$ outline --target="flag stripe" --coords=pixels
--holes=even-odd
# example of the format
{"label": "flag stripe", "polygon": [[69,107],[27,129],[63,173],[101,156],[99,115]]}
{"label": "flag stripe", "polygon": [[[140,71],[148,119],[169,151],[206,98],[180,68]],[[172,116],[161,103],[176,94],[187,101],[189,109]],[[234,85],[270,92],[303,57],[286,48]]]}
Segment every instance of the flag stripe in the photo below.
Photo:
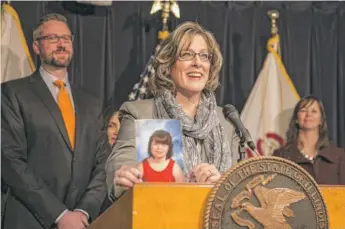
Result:
{"label": "flag stripe", "polygon": [[282,62],[281,58],[278,54],[276,50],[272,47],[272,44],[276,44],[280,42],[280,40],[279,35],[276,35],[269,39],[267,48],[269,52],[273,54],[274,57],[278,64],[281,71],[292,91],[298,100],[300,99],[300,97],[294,85],[285,68]]}
{"label": "flag stripe", "polygon": [[15,10],[11,5],[4,3],[3,6],[3,10],[12,16],[14,20],[17,27],[19,33],[22,46],[28,61],[32,72],[35,71],[35,66],[30,53],[28,47],[24,34],[22,28],[17,12]]}

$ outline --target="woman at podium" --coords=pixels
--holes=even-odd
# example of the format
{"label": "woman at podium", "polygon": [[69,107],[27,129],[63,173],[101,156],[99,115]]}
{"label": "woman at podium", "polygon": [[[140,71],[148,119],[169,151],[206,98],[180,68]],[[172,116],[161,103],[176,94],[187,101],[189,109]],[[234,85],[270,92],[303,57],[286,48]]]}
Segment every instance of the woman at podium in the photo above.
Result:
{"label": "woman at podium", "polygon": [[108,191],[111,198],[120,196],[124,190],[132,187],[135,183],[142,182],[142,173],[137,169],[135,133],[135,119],[177,119],[181,121],[183,136],[183,156],[185,181],[211,184],[217,182],[223,172],[232,166],[232,154],[230,147],[234,133],[234,127],[224,119],[221,108],[217,106],[214,91],[219,85],[219,74],[222,64],[222,56],[217,42],[214,35],[195,22],[185,22],[177,27],[161,44],[155,55],[154,66],[155,74],[150,78],[149,85],[150,92],[155,96],[151,99],[141,100],[130,102],[126,102],[121,106],[119,115],[121,126],[116,143],[106,165]]}
{"label": "woman at podium", "polygon": [[326,116],[323,104],[316,96],[309,95],[300,100],[295,107],[289,126],[286,138],[287,140],[285,145],[281,148],[274,151],[273,156],[283,157],[292,161],[303,167],[307,171],[311,174],[318,184],[338,184],[345,185],[345,154],[344,150],[330,143],[328,136],[328,129],[326,121]]}

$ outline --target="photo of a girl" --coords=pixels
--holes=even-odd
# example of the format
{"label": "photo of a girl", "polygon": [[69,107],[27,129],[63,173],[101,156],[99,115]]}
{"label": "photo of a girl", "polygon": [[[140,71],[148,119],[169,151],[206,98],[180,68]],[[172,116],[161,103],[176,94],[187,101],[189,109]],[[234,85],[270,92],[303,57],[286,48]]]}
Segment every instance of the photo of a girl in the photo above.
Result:
{"label": "photo of a girl", "polygon": [[172,159],[173,155],[173,145],[172,138],[169,132],[162,130],[157,130],[149,137],[148,150],[147,148],[148,157],[146,158],[140,163],[138,165],[139,170],[142,172],[143,176],[142,178],[144,182],[184,182],[185,180],[182,170],[178,164]]}

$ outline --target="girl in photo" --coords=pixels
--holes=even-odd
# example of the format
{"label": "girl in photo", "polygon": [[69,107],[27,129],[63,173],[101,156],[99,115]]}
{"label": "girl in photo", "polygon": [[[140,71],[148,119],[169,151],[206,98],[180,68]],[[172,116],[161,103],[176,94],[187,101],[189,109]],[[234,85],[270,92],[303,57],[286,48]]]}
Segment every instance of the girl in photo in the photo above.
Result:
{"label": "girl in photo", "polygon": [[145,158],[138,166],[139,169],[143,175],[142,180],[145,182],[184,182],[185,179],[182,171],[178,164],[172,159],[173,153],[173,147],[172,138],[169,132],[162,130],[156,130],[151,136],[149,140],[148,151],[149,157]]}

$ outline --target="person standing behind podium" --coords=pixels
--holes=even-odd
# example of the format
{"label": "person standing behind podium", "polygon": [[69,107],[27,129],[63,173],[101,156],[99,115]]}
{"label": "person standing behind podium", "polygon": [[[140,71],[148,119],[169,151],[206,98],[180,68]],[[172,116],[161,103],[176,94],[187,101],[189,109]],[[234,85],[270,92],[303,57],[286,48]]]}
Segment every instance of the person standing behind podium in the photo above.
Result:
{"label": "person standing behind podium", "polygon": [[[120,126],[120,123],[118,118],[119,116],[119,112],[116,108],[111,105],[105,112],[105,123],[107,126],[107,133],[109,145],[112,148],[116,142],[117,137]],[[100,213],[101,214],[107,210],[111,205],[112,203],[108,197],[109,196],[106,196],[103,203],[101,208]]]}
{"label": "person standing behind podium", "polygon": [[119,129],[120,129],[120,123],[118,118],[119,116],[119,111],[115,111],[111,110],[113,111],[110,116],[106,118],[108,140],[111,147],[113,147],[116,141]]}
{"label": "person standing behind podium", "polygon": [[33,33],[33,50],[41,59],[41,67],[30,76],[1,84],[2,93],[1,114],[1,137],[2,181],[7,185],[7,197],[2,228],[7,229],[48,229],[52,228],[65,229],[82,229],[87,227],[90,221],[97,217],[102,203],[106,196],[105,173],[104,168],[109,148],[100,104],[96,98],[71,85],[68,80],[67,68],[73,56],[73,37],[64,16],[57,14],[48,14],[41,19],[39,24]]}
{"label": "person standing behind podium", "polygon": [[287,133],[287,143],[282,147],[274,151],[273,156],[283,157],[284,158],[292,161],[303,167],[315,179],[318,184],[338,184],[345,185],[345,154],[344,150],[330,143],[328,136],[328,130],[325,111],[322,102],[317,98],[315,96],[309,95],[300,100],[295,107],[289,126]]}
{"label": "person standing behind podium", "polygon": [[109,197],[114,200],[120,196],[123,192],[137,183],[142,182],[142,173],[137,169],[135,141],[135,119],[181,119],[183,135],[183,156],[187,181],[193,182],[213,184],[218,181],[222,173],[232,166],[232,152],[230,148],[234,133],[234,127],[224,119],[221,108],[217,106],[214,92],[219,84],[219,74],[222,64],[222,58],[217,41],[213,35],[198,24],[193,22],[185,22],[176,28],[160,45],[160,49],[156,51],[154,64],[155,74],[150,80],[150,88],[155,98],[125,103],[120,108],[120,118],[121,126],[116,143],[107,161],[106,165],[108,192]]}

